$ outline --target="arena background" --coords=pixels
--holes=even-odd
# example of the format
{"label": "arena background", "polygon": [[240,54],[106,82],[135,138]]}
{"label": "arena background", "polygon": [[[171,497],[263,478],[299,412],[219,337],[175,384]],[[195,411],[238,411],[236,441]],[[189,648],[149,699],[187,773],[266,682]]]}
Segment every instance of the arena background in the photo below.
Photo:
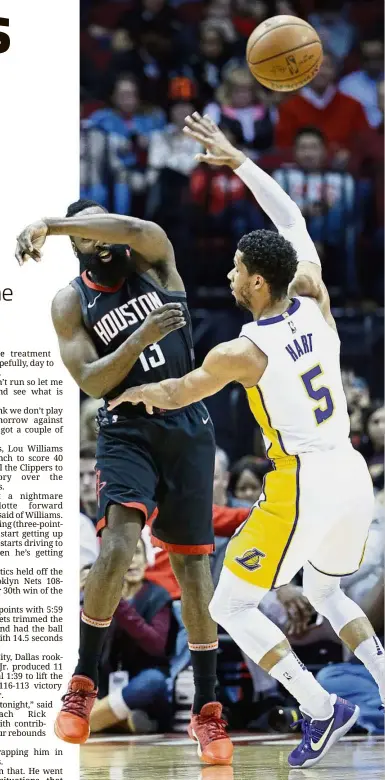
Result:
{"label": "arena background", "polygon": [[[210,114],[239,147],[280,182],[300,206],[319,251],[342,344],[342,364],[354,445],[366,456],[377,492],[376,514],[359,592],[366,595],[384,573],[378,534],[383,532],[383,440],[385,424],[383,401],[383,259],[384,217],[383,164],[384,153],[383,6],[381,0],[338,2],[334,0],[208,0],[81,0],[81,196],[99,201],[111,211],[154,220],[164,227],[174,245],[178,265],[186,285],[193,321],[197,364],[216,343],[236,337],[248,315],[235,308],[226,279],[240,235],[258,227],[272,227],[238,178],[228,169],[212,169],[195,163],[196,144],[182,134],[184,116],[195,108]],[[251,78],[245,65],[245,46],[249,34],[262,20],[278,13],[296,14],[311,21],[322,38],[325,55],[319,75],[303,92],[284,95],[268,91]],[[250,415],[242,388],[234,384],[207,401],[221,452],[214,484],[217,505],[246,507],[255,501],[267,466],[259,432]],[[261,698],[263,686],[228,637],[221,636],[222,664],[219,671],[235,725],[241,703],[253,683],[255,696]],[[81,399],[81,517],[94,521],[94,479],[95,414],[99,401]],[[320,670],[330,661],[342,661],[341,646],[320,630],[309,643],[305,636],[295,649],[312,670]],[[85,574],[96,553],[82,524],[82,564]],[[165,578],[157,557],[160,581],[176,600],[179,595]],[[223,538],[212,566],[217,577],[224,551]],[[192,676],[179,679],[187,702]],[[153,559],[145,575],[156,579]]]}

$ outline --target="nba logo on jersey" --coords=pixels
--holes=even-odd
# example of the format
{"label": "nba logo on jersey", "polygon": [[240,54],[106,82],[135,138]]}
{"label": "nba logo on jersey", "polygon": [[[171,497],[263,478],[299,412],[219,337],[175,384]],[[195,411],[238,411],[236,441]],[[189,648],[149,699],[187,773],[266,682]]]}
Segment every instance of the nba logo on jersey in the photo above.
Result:
{"label": "nba logo on jersey", "polygon": [[293,322],[291,320],[287,322],[290,328],[292,333],[296,333],[297,330]]}
{"label": "nba logo on jersey", "polygon": [[261,567],[260,558],[264,558],[267,556],[265,554],[256,548],[253,548],[246,551],[241,557],[237,557],[236,560],[238,563],[249,571],[255,571]]}

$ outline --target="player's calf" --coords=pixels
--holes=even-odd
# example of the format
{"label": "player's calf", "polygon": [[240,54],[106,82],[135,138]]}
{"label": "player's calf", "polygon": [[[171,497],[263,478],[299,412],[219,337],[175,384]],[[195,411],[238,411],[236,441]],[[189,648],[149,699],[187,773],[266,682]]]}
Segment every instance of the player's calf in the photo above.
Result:
{"label": "player's calf", "polygon": [[218,641],[217,636],[217,627],[209,612],[209,606],[213,593],[213,588],[208,555],[184,556],[171,554],[170,558],[182,592],[182,617],[187,630],[194,677],[195,692],[191,720],[188,731],[190,736],[198,745],[198,754],[203,762],[210,764],[227,765],[232,764],[233,746],[226,732],[226,724],[222,717],[222,705],[215,701],[216,673]]}
{"label": "player's calf", "polygon": [[83,611],[81,617],[79,659],[73,676],[69,684],[67,693],[63,698],[63,706],[55,721],[55,733],[61,740],[75,744],[83,744],[90,734],[90,715],[97,694],[98,674],[98,666],[106,634],[110,626],[113,614],[120,600],[123,578],[133,557],[142,525],[142,514],[134,509],[114,505],[110,508],[108,526],[104,529],[100,554],[88,576],[85,587]]}

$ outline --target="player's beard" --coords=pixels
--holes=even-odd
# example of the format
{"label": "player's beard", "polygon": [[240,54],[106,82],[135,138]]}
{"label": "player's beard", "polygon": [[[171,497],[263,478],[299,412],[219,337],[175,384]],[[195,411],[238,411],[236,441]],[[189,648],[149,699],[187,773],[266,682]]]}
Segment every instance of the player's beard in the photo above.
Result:
{"label": "player's beard", "polygon": [[251,299],[249,285],[245,283],[242,288],[238,291],[240,292],[234,296],[235,298],[236,305],[240,308],[244,310],[251,311]]}
{"label": "player's beard", "polygon": [[[83,253],[77,250],[77,255],[81,265],[89,274],[94,281],[102,285],[112,287],[118,283],[121,279],[129,278],[133,272],[133,262],[131,258],[127,246],[120,245],[105,245],[96,252],[92,253]],[[101,258],[99,253],[109,251],[111,255],[111,259],[105,263]]]}

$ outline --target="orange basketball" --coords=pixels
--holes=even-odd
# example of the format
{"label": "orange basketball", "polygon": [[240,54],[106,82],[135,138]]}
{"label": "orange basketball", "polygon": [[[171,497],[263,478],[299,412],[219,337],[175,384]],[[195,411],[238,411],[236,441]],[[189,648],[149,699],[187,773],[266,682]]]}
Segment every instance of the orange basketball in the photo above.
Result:
{"label": "orange basketball", "polygon": [[322,45],[318,35],[312,26],[300,18],[287,15],[279,15],[264,21],[252,32],[247,42],[246,57],[249,68],[254,77],[263,85],[273,90],[287,92],[292,91],[304,86],[311,81],[318,71],[322,61]]}

